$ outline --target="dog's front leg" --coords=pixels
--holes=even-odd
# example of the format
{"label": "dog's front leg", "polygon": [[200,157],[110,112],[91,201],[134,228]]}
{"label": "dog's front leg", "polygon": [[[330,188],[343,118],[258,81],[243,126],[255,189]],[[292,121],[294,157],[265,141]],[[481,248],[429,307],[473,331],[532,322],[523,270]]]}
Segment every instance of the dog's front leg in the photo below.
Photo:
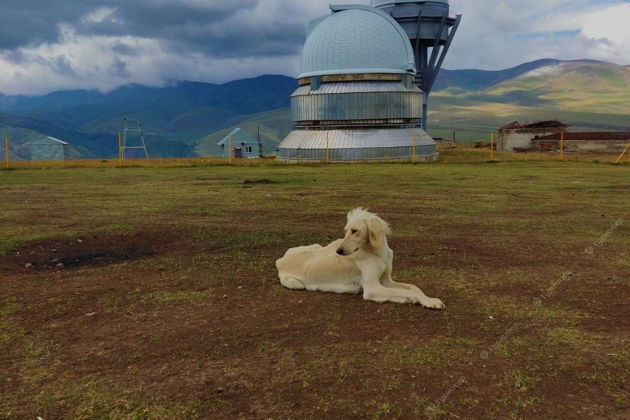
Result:
{"label": "dog's front leg", "polygon": [[383,272],[376,267],[367,265],[360,268],[362,273],[363,299],[382,303],[385,302],[406,303],[419,304],[430,308],[439,309],[443,309],[443,306],[426,300],[426,296],[413,290],[398,288],[388,288],[383,286],[380,282],[380,278]]}
{"label": "dog's front leg", "polygon": [[427,297],[416,285],[394,282],[390,276],[385,276],[382,281],[382,285],[386,288],[390,288],[400,290],[408,290],[414,292],[418,298],[418,303],[422,306],[433,309],[443,309],[446,307],[441,300],[436,298]]}
{"label": "dog's front leg", "polygon": [[390,250],[387,263],[387,268],[381,278],[381,283],[385,288],[402,289],[410,290],[418,294],[419,304],[425,307],[433,309],[444,309],[445,306],[440,299],[435,298],[431,298],[425,295],[417,286],[410,284],[396,282],[392,279],[393,261],[393,251]]}

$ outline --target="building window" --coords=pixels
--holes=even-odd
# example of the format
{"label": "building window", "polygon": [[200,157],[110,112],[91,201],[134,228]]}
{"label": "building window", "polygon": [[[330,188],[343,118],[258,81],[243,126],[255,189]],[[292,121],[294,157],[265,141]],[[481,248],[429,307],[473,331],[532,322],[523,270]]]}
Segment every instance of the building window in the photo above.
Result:
{"label": "building window", "polygon": [[252,149],[253,150],[251,146],[247,146],[246,148],[246,152],[248,153],[252,153]]}

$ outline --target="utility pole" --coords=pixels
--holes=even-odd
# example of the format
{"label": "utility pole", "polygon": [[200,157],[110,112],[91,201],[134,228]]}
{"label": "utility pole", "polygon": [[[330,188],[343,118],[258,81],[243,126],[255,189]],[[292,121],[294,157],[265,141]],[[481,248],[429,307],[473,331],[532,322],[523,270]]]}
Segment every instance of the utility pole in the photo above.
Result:
{"label": "utility pole", "polygon": [[232,145],[232,134],[229,135],[228,146],[228,165],[232,165],[232,152],[233,154]]}
{"label": "utility pole", "polygon": [[417,136],[415,135],[413,136],[412,153],[412,163],[415,164],[416,162],[416,154]]}
{"label": "utility pole", "polygon": [[120,131],[118,134],[118,162],[119,166],[122,166],[122,135]]}
{"label": "utility pole", "polygon": [[4,140],[5,152],[5,159],[6,169],[9,169],[10,167],[10,158],[9,143],[8,136],[5,136]]}

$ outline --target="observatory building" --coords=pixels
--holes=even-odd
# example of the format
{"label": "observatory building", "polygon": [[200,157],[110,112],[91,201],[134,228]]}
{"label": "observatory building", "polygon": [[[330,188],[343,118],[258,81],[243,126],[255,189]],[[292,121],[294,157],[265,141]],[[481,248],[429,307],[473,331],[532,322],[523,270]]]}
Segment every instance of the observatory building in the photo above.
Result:
{"label": "observatory building", "polygon": [[[376,1],[374,7],[358,5],[330,6],[332,14],[311,22],[307,39],[301,56],[297,90],[290,96],[294,129],[278,146],[278,159],[286,161],[328,161],[403,160],[415,157],[419,160],[432,160],[436,157],[435,142],[423,129],[423,106],[427,94],[421,90],[424,82],[431,79],[428,68],[439,69],[449,44],[448,15],[448,4],[446,0],[422,1]],[[408,32],[395,18],[398,14],[403,17],[416,12],[416,29],[431,15],[431,26],[426,32],[433,32],[435,51],[442,45],[442,56],[438,58],[428,57],[428,43],[419,39],[425,35],[419,29],[412,39]],[[435,26],[435,10],[441,13]],[[418,15],[418,9],[427,13],[424,18]]]}

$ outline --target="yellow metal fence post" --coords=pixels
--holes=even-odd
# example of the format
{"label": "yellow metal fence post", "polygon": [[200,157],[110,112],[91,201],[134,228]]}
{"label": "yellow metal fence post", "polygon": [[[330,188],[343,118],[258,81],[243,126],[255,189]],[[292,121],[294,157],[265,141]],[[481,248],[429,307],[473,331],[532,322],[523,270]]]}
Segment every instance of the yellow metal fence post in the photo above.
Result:
{"label": "yellow metal fence post", "polygon": [[230,133],[228,143],[228,164],[231,165],[232,165],[232,156],[233,152],[232,147],[232,136]]}
{"label": "yellow metal fence post", "polygon": [[[619,164],[621,161],[623,157],[628,151],[630,148],[630,143],[628,143],[622,152],[617,159],[615,163],[615,164]],[[629,156],[630,158],[630,155]]]}
{"label": "yellow metal fence post", "polygon": [[5,152],[5,164],[7,169],[11,168],[10,167],[9,143],[8,136],[5,136],[4,140]]}
{"label": "yellow metal fence post", "polygon": [[415,164],[416,162],[416,153],[417,137],[415,134],[413,137],[412,158],[412,163]]}
{"label": "yellow metal fence post", "polygon": [[563,162],[564,158],[564,146],[565,148],[564,141],[564,131],[561,132],[560,141],[560,158]]}
{"label": "yellow metal fence post", "polygon": [[122,166],[122,136],[120,132],[118,134],[118,163],[121,168]]}

